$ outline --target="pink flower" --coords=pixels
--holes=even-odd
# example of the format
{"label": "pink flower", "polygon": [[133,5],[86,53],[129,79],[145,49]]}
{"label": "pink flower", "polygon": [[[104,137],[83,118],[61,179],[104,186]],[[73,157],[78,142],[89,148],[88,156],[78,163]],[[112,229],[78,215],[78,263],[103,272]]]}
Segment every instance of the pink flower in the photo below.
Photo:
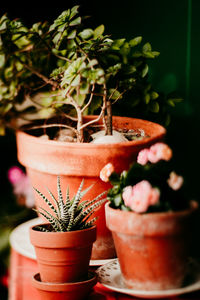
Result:
{"label": "pink flower", "polygon": [[157,143],[153,145],[152,145],[149,150],[148,155],[148,160],[152,163],[156,163],[160,160],[165,160],[167,161],[171,159],[172,155],[172,151],[170,147],[166,144],[162,143]]}
{"label": "pink flower", "polygon": [[183,183],[183,181],[184,181],[182,176],[178,176],[174,171],[170,173],[170,176],[168,180],[167,179],[168,184],[173,190],[177,190],[180,189]]}
{"label": "pink flower", "polygon": [[128,186],[124,188],[122,195],[122,197],[126,206],[131,207],[133,200],[133,188],[132,186]]}
{"label": "pink flower", "polygon": [[159,200],[160,192],[157,188],[153,188],[149,182],[145,180],[144,180],[134,185],[136,186],[129,186],[125,188],[122,194],[122,197],[126,206],[130,207],[132,210],[138,213],[142,213],[147,211],[148,207],[151,205],[155,205]]}
{"label": "pink flower", "polygon": [[11,184],[15,184],[21,180],[25,175],[22,170],[18,167],[16,166],[11,167],[8,171],[8,178],[11,183]]}
{"label": "pink flower", "polygon": [[100,172],[100,179],[105,182],[108,182],[109,180],[110,175],[114,172],[114,166],[110,163],[108,163],[108,164],[104,166]]}
{"label": "pink flower", "polygon": [[140,165],[145,165],[148,161],[148,157],[149,149],[145,148],[146,149],[141,150],[138,155],[137,159],[137,163],[142,164]]}
{"label": "pink flower", "polygon": [[33,207],[34,205],[34,196],[33,191],[29,178],[19,167],[15,166],[12,166],[8,171],[8,178],[11,183],[13,187],[13,193],[18,197],[24,197],[25,199],[25,203],[27,207]]}

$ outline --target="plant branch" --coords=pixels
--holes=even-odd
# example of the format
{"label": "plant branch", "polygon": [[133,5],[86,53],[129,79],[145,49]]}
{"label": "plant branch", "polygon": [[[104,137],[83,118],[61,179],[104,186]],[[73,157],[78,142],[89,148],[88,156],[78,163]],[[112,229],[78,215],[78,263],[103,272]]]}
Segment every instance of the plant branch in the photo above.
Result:
{"label": "plant branch", "polygon": [[87,106],[88,108],[91,103],[93,98],[94,93],[93,95],[93,93],[95,86],[93,83],[92,87],[91,94],[89,99],[86,105],[82,108],[81,112],[83,113],[87,108]]}
{"label": "plant branch", "polygon": [[83,118],[80,106],[79,106],[70,94],[67,94],[66,97],[67,97],[69,101],[69,105],[70,104],[76,109],[77,117],[77,138],[78,142],[83,142],[84,137],[83,136],[83,130],[82,126]]}
{"label": "plant branch", "polygon": [[103,101],[103,105],[101,109],[101,111],[99,115],[96,119],[90,121],[82,125],[81,129],[83,129],[92,124],[99,121],[105,113],[106,107],[106,100],[107,94],[105,86],[105,83],[104,85],[104,94]]}
{"label": "plant branch", "polygon": [[58,87],[58,84],[52,80],[40,73],[36,70],[24,63],[23,62],[24,67],[40,78],[45,82],[48,84],[52,85],[55,89]]}

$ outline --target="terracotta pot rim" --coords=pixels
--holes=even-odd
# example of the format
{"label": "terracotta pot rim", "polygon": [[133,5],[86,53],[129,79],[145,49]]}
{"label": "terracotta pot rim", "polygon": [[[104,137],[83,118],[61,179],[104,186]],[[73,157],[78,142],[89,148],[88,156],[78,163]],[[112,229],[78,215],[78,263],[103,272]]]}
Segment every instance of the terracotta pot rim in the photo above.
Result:
{"label": "terracotta pot rim", "polygon": [[69,231],[63,232],[59,231],[55,232],[51,231],[53,232],[44,232],[37,230],[35,230],[35,227],[47,225],[49,225],[49,223],[39,223],[41,224],[37,224],[30,227],[30,230],[37,231],[39,233],[44,234],[44,233],[49,235],[53,234],[57,234],[64,235],[68,233],[70,233],[72,235],[73,233],[76,234],[80,232],[85,232],[93,230],[94,227],[96,230],[96,225],[91,226],[91,227],[79,230]]}
{"label": "terracotta pot rim", "polygon": [[63,232],[45,232],[34,230],[34,227],[46,224],[49,224],[47,223],[39,223],[41,224],[34,225],[29,228],[29,232],[30,240],[34,247],[57,249],[62,248],[87,247],[93,244],[96,239],[96,225],[93,226],[86,229],[73,231]]}
{"label": "terracotta pot rim", "polygon": [[182,234],[183,230],[186,230],[188,225],[191,221],[192,216],[199,207],[197,201],[190,201],[191,208],[180,211],[174,212],[148,213],[144,214],[140,214],[133,212],[129,212],[123,211],[119,209],[113,209],[107,204],[105,208],[106,214],[106,225],[111,231],[116,233],[134,236],[158,237],[169,236],[173,236]]}
{"label": "terracotta pot rim", "polygon": [[[34,143],[38,143],[42,145],[49,145],[53,146],[53,145],[62,147],[73,148],[90,148],[94,149],[98,148],[113,148],[113,144],[115,148],[118,147],[128,147],[133,145],[137,146],[141,145],[145,141],[150,142],[156,138],[157,139],[164,136],[166,133],[166,129],[161,125],[157,123],[151,121],[135,118],[125,117],[113,116],[113,118],[117,120],[122,119],[129,121],[139,121],[144,123],[145,124],[152,125],[156,126],[156,132],[149,137],[147,137],[141,140],[123,142],[111,144],[109,143],[102,144],[84,143],[77,143],[63,142],[51,140],[46,140],[40,139],[37,137],[33,135],[27,133],[20,129],[16,131],[17,136],[18,134],[26,136],[26,138],[33,139]],[[91,119],[95,116],[87,116],[87,118]]]}
{"label": "terracotta pot rim", "polygon": [[196,200],[192,200],[189,202],[190,206],[189,208],[178,211],[157,212],[139,214],[133,211],[124,211],[119,209],[115,209],[111,207],[110,208],[110,204],[108,201],[105,205],[105,209],[110,209],[108,210],[114,211],[118,214],[123,214],[128,216],[129,214],[133,215],[133,214],[139,218],[147,219],[150,218],[165,217],[166,215],[167,219],[169,216],[174,216],[181,217],[188,214],[188,213],[196,210],[199,206],[197,201]]}
{"label": "terracotta pot rim", "polygon": [[60,291],[66,291],[75,290],[78,288],[80,288],[89,285],[95,285],[97,282],[97,277],[96,273],[89,271],[88,273],[88,277],[91,276],[91,278],[88,278],[84,280],[75,282],[58,283],[48,282],[42,282],[40,279],[40,273],[37,273],[32,276],[32,283],[35,288],[42,290],[59,292]]}

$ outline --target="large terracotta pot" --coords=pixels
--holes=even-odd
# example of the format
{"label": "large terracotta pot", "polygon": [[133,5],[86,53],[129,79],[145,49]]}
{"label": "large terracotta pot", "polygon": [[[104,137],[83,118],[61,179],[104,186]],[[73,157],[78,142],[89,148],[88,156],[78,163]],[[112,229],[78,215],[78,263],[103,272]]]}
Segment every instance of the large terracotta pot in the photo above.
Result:
{"label": "large terracotta pot", "polygon": [[[92,199],[102,192],[111,187],[108,183],[102,182],[99,178],[100,171],[106,164],[110,162],[114,165],[117,172],[120,172],[128,168],[130,164],[136,160],[137,153],[143,148],[163,139],[167,131],[158,124],[143,120],[123,117],[113,117],[113,126],[117,128],[138,129],[143,129],[148,137],[142,140],[112,144],[71,143],[65,142],[61,142],[50,140],[44,140],[21,131],[16,132],[16,137],[19,162],[25,167],[30,178],[32,185],[38,189],[49,198],[49,195],[45,187],[46,185],[56,196],[57,190],[57,175],[60,175],[62,190],[64,194],[68,185],[72,197],[77,190],[82,179],[85,178],[85,188],[94,183],[94,187],[86,194],[87,199]],[[97,239],[93,246],[92,259],[103,259],[115,257],[115,250],[111,234],[107,228],[105,222],[105,214],[104,205],[94,213],[98,216],[97,223]],[[41,206],[48,210],[48,206],[42,202],[40,197],[35,193],[36,206]],[[84,121],[92,120],[95,116],[87,116]]]}
{"label": "large terracotta pot", "polygon": [[40,274],[35,274],[32,279],[32,284],[38,291],[41,300],[81,300],[86,299],[92,288],[96,283],[97,281],[96,276],[95,274],[90,272],[89,275],[85,280],[77,282],[71,283],[52,283],[42,282],[40,278]]}
{"label": "large terracotta pot", "polygon": [[78,280],[86,278],[88,274],[89,262],[91,257],[92,245],[96,238],[96,226],[87,229],[68,232],[44,232],[36,230],[36,226],[39,225],[35,225],[30,228],[30,240],[34,247],[40,275],[42,281],[47,282],[62,283],[78,281]]}
{"label": "large terracotta pot", "polygon": [[122,277],[127,287],[142,290],[160,290],[180,288],[187,273],[188,260],[190,253],[189,249],[191,233],[190,225],[198,206],[196,202],[191,202],[191,206],[189,209],[177,212],[138,214],[133,212],[110,208],[109,203],[106,204],[106,222],[108,227],[112,232],[113,237],[122,274]]}

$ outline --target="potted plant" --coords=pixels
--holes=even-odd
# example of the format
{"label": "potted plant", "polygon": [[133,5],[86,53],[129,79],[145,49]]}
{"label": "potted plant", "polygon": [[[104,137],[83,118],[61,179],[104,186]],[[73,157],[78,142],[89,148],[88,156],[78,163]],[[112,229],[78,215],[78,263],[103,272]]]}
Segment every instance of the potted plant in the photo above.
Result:
{"label": "potted plant", "polygon": [[188,200],[184,190],[183,177],[179,175],[173,170],[172,155],[172,151],[170,147],[163,143],[157,143],[148,148],[146,148],[139,152],[136,162],[130,169],[119,174],[113,171],[113,167],[110,163],[102,170],[101,175],[102,180],[109,180],[113,186],[108,192],[108,198],[110,202],[106,204],[106,222],[108,227],[112,232],[123,279],[126,285],[130,288],[141,290],[160,290],[180,288],[186,278],[188,273],[189,259],[192,253],[190,248],[191,244],[192,222],[195,216],[198,206],[197,202]]}
{"label": "potted plant", "polygon": [[91,257],[92,245],[96,238],[96,228],[95,223],[96,217],[91,219],[91,216],[96,208],[105,202],[105,199],[99,199],[103,196],[102,194],[92,200],[88,200],[81,202],[82,197],[89,189],[82,191],[84,181],[82,181],[76,194],[70,201],[69,190],[67,189],[65,201],[63,198],[60,183],[60,179],[58,175],[57,185],[58,191],[58,200],[48,188],[48,191],[54,204],[51,203],[39,190],[35,188],[36,191],[50,209],[52,213],[48,212],[45,208],[40,207],[38,213],[47,219],[48,223],[35,225],[30,228],[30,240],[35,249],[41,281],[44,282],[64,283],[69,282],[75,282],[88,279],[88,274],[89,262]]}
{"label": "potted plant", "polygon": [[[29,29],[19,20],[10,20],[5,14],[0,20],[0,117],[0,130],[3,135],[7,126],[17,129],[16,135],[18,156],[19,162],[25,167],[33,185],[45,194],[44,185],[47,181],[52,190],[53,194],[56,190],[55,179],[59,173],[65,190],[68,184],[72,195],[77,189],[81,178],[85,178],[86,187],[96,182],[96,189],[90,190],[90,199],[110,187],[110,183],[104,183],[99,180],[99,172],[106,163],[111,161],[119,172],[129,167],[130,163],[135,160],[139,150],[163,139],[166,132],[164,127],[156,123],[139,119],[112,116],[111,105],[118,101],[125,101],[129,97],[133,97],[133,106],[140,102],[144,103],[151,111],[158,112],[161,105],[165,107],[176,103],[177,99],[171,99],[167,98],[159,102],[160,96],[151,86],[148,79],[148,60],[156,57],[160,54],[153,50],[149,43],[142,44],[142,37],[137,37],[130,40],[122,39],[112,40],[109,35],[104,35],[104,26],[101,25],[94,30],[83,26],[83,18],[79,16],[78,5],[65,11],[50,25],[46,22],[33,24]],[[98,211],[97,230],[97,239],[93,248],[92,259],[104,259],[116,255],[110,232],[105,226],[104,207]],[[38,206],[40,199],[36,193],[36,206]]]}

